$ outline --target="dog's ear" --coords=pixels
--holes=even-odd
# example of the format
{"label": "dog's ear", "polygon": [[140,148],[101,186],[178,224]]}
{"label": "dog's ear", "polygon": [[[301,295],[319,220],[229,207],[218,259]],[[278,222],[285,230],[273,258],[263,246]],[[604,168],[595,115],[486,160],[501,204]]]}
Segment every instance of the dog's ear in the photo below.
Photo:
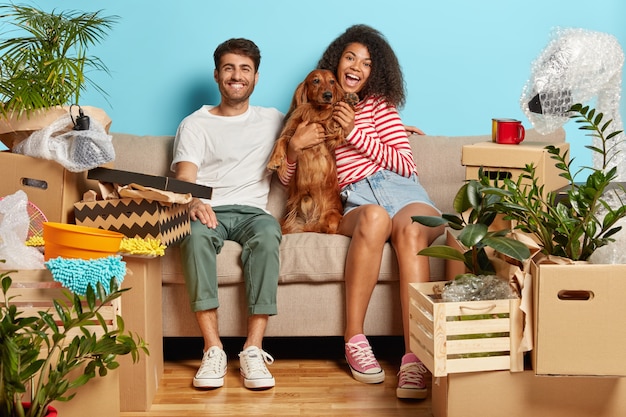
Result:
{"label": "dog's ear", "polygon": [[296,89],[292,102],[292,107],[294,108],[300,105],[308,102],[307,91],[307,84],[306,80],[302,82],[301,82]]}

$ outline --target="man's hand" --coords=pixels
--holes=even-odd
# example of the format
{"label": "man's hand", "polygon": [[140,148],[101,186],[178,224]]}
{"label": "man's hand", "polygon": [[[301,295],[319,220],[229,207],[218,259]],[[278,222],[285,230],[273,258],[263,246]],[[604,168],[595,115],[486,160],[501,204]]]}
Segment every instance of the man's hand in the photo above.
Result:
{"label": "man's hand", "polygon": [[217,227],[217,221],[216,216],[211,206],[211,205],[203,203],[200,199],[194,198],[189,206],[190,214],[190,218],[193,220],[198,220],[209,228],[214,229]]}

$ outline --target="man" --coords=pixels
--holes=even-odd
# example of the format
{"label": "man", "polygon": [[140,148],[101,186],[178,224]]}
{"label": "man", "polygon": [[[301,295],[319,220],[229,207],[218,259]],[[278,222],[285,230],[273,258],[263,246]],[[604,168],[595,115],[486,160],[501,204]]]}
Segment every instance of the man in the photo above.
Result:
{"label": "man", "polygon": [[280,225],[266,210],[271,175],[265,167],[282,124],[283,114],[276,109],[250,106],[249,99],[258,80],[258,69],[261,57],[259,49],[252,41],[244,39],[230,39],[218,46],[214,53],[214,78],[219,88],[221,99],[217,106],[204,105],[181,122],[176,135],[172,168],[177,179],[213,187],[212,200],[193,199],[190,205],[191,233],[181,243],[182,266],[192,307],[204,339],[204,350],[201,365],[193,380],[193,386],[203,388],[215,388],[223,386],[227,367],[227,358],[219,336],[217,313],[218,308],[216,258],[226,240],[236,241],[242,245],[242,260],[248,305],[247,337],[240,353],[240,369],[246,389],[272,388],[276,382],[265,365],[273,363],[273,358],[262,350],[262,343],[269,316],[277,314],[276,297],[279,269],[279,246],[281,239]]}

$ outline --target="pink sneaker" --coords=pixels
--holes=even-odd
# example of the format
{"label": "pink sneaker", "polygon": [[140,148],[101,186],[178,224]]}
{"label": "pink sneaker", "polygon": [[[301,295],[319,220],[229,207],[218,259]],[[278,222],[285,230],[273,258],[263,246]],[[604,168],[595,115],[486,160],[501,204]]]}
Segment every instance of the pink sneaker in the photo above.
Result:
{"label": "pink sneaker", "polygon": [[422,362],[412,352],[403,356],[402,362],[398,376],[399,377],[398,384],[396,391],[397,398],[404,399],[423,399],[427,397],[427,390],[425,380],[425,376],[428,372],[428,370]]}
{"label": "pink sneaker", "polygon": [[380,366],[375,357],[368,341],[363,334],[359,334],[352,337],[345,345],[345,356],[353,376],[357,381],[365,383],[380,383],[384,381],[385,375],[384,371]]}

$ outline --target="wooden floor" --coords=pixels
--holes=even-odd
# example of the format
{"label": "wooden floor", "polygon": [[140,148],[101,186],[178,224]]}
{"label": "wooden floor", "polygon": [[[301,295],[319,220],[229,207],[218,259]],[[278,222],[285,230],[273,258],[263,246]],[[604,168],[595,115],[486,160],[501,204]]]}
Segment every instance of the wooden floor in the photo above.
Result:
{"label": "wooden floor", "polygon": [[429,397],[425,400],[398,400],[395,395],[399,362],[402,351],[402,341],[398,338],[369,338],[378,359],[387,374],[383,384],[364,384],[356,381],[351,377],[342,352],[343,346],[341,338],[268,338],[263,348],[274,357],[275,361],[269,368],[276,380],[276,388],[264,391],[252,391],[244,388],[239,374],[237,353],[241,350],[242,339],[226,339],[224,345],[229,358],[228,371],[224,387],[213,390],[199,390],[192,387],[192,379],[199,366],[202,346],[199,339],[165,339],[165,372],[151,410],[147,412],[123,412],[120,417],[240,416],[398,416],[431,417],[430,382],[429,377]]}

